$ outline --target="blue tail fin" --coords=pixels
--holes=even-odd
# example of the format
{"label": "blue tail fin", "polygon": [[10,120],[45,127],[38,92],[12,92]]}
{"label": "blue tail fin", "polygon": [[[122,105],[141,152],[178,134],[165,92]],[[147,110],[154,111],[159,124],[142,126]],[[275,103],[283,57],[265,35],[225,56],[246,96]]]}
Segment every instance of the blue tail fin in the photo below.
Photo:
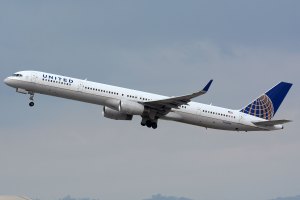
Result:
{"label": "blue tail fin", "polygon": [[274,116],[281,104],[288,92],[292,85],[291,83],[281,82],[275,86],[267,92],[266,93],[262,95],[240,111],[241,112],[248,114],[268,120],[272,119],[273,115]]}

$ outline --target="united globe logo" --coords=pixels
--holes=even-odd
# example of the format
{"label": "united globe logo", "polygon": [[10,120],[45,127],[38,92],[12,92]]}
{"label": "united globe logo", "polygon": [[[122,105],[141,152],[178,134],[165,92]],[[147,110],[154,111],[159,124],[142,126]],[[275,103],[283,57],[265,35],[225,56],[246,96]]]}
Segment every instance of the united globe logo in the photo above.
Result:
{"label": "united globe logo", "polygon": [[265,94],[259,97],[259,98],[250,104],[245,108],[240,111],[254,116],[268,120],[270,120],[274,115],[274,109],[273,104],[270,98]]}

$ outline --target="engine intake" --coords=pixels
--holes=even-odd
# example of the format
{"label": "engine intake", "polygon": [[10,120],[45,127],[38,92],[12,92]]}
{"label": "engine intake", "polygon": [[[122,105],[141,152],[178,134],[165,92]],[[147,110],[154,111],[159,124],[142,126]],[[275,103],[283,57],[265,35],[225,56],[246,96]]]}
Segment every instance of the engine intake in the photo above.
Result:
{"label": "engine intake", "polygon": [[122,113],[118,111],[112,109],[108,107],[104,106],[103,109],[103,116],[110,119],[119,120],[132,120],[132,117],[134,116],[124,113]]}

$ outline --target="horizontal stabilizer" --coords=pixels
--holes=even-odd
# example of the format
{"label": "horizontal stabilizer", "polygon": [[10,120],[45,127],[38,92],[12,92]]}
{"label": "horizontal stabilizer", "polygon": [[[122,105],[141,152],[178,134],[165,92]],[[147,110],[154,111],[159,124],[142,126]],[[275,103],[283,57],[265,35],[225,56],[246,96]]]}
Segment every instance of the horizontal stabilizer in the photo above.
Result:
{"label": "horizontal stabilizer", "polygon": [[291,122],[291,120],[269,120],[271,121],[266,121],[252,122],[254,124],[258,126],[269,126],[280,125],[286,123]]}

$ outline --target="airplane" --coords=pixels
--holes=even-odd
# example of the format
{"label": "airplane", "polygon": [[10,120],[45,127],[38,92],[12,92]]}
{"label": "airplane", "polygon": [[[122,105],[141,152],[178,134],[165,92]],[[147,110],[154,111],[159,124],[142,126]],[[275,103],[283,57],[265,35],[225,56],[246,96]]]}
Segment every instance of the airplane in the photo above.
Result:
{"label": "airplane", "polygon": [[174,121],[208,128],[233,131],[269,131],[283,129],[283,124],[291,121],[289,120],[272,120],[277,111],[292,85],[291,83],[281,82],[243,108],[237,110],[225,108],[190,101],[194,98],[206,94],[214,80],[210,80],[202,90],[189,94],[181,96],[170,97],[104,84],[50,73],[35,71],[21,71],[15,73],[4,80],[5,84],[16,89],[16,93],[29,94],[30,103],[29,104],[30,108],[34,106],[34,94],[36,93],[54,96],[94,104],[103,106],[103,116],[110,119],[119,120],[132,120],[134,115],[139,115],[142,119],[140,125],[155,129],[157,128],[158,119]]}

